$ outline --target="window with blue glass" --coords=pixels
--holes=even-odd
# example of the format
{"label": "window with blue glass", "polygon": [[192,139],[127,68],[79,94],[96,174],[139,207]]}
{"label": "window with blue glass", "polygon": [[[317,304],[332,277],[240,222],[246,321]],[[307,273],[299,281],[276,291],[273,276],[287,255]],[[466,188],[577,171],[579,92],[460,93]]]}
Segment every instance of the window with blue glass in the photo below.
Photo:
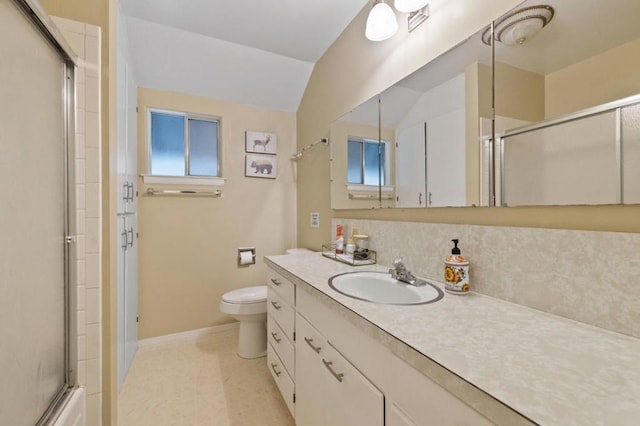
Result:
{"label": "window with blue glass", "polygon": [[217,118],[209,117],[195,116],[183,113],[156,111],[150,111],[151,145],[151,174],[165,176],[193,176],[220,177],[219,150],[220,146],[219,135],[220,122]]}
{"label": "window with blue glass", "polygon": [[384,186],[387,182],[388,168],[387,163],[389,142],[383,141],[379,144],[377,140],[372,140],[354,137],[349,137],[348,142],[347,165],[347,183],[352,184],[377,185],[381,182]]}

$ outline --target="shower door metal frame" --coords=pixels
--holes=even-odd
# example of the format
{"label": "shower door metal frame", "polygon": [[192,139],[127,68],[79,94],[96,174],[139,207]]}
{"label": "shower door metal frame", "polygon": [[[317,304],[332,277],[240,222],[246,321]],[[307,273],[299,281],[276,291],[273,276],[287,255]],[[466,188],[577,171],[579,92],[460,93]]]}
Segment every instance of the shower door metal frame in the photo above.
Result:
{"label": "shower door metal frame", "polygon": [[78,62],[77,56],[70,47],[48,15],[35,0],[13,0],[14,4],[20,9],[59,55],[64,65],[64,93],[61,94],[63,98],[64,136],[64,176],[63,180],[64,190],[64,247],[63,251],[64,265],[64,326],[65,346],[64,384],[47,409],[42,415],[37,424],[41,425],[50,424],[59,416],[77,384],[77,291],[73,291],[77,286],[77,280],[72,272],[77,263],[75,195],[75,87],[75,67]]}

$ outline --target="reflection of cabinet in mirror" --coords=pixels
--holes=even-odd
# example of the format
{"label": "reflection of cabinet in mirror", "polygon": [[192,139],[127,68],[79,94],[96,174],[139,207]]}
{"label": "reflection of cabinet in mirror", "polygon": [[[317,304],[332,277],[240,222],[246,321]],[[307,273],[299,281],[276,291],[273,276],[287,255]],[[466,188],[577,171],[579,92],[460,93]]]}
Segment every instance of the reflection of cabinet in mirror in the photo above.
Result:
{"label": "reflection of cabinet in mirror", "polygon": [[464,206],[466,194],[465,189],[465,80],[464,75],[460,75],[421,95],[413,106],[406,114],[395,130],[397,136],[396,157],[397,207],[429,207]]}

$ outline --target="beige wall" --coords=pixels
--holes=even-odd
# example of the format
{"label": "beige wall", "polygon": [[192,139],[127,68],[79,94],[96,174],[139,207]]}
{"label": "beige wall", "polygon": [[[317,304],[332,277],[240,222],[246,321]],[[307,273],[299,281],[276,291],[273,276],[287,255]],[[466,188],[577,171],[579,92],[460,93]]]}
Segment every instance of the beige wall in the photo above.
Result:
{"label": "beige wall", "polygon": [[[495,67],[495,99],[496,115],[531,122],[540,121],[544,119],[545,99],[545,79],[543,75],[517,68],[500,62],[496,62]],[[488,81],[490,83],[490,67],[484,66]],[[490,101],[483,104],[490,106]],[[490,117],[490,115],[482,115],[486,117]],[[490,97],[490,90],[488,94]]]}
{"label": "beige wall", "polygon": [[[298,145],[302,146],[310,141],[326,135],[331,121],[389,86],[452,47],[481,28],[491,20],[519,4],[518,0],[479,2],[467,0],[453,0],[446,2],[432,2],[431,18],[409,35],[403,27],[392,39],[377,43],[367,41],[363,35],[366,18],[370,5],[365,8],[317,63],[298,111]],[[504,208],[452,208],[349,210],[331,211],[330,202],[328,152],[317,150],[300,163],[298,193],[298,245],[317,249],[331,238],[330,217],[379,219],[441,223],[463,223],[474,224],[640,232],[640,206],[591,206]],[[308,214],[312,211],[319,211],[323,219],[320,229],[309,229]]]}
{"label": "beige wall", "polygon": [[[147,196],[143,194],[150,185],[140,183],[139,214],[139,339],[212,326],[232,321],[231,317],[220,313],[218,305],[223,293],[241,287],[264,284],[266,271],[262,256],[283,253],[285,249],[296,245],[295,210],[296,200],[295,167],[290,159],[295,150],[296,125],[294,113],[270,110],[205,98],[144,88],[138,88],[138,171],[147,174],[147,136],[146,109],[152,107],[196,113],[221,117],[222,168],[225,181],[222,198],[179,196]],[[273,132],[278,135],[278,179],[245,178],[245,134],[246,130]],[[237,248],[245,246],[256,246],[257,265],[237,267]]]}
{"label": "beige wall", "polygon": [[545,118],[553,118],[565,114],[640,93],[640,79],[637,74],[640,67],[640,38],[550,74],[546,76]]}

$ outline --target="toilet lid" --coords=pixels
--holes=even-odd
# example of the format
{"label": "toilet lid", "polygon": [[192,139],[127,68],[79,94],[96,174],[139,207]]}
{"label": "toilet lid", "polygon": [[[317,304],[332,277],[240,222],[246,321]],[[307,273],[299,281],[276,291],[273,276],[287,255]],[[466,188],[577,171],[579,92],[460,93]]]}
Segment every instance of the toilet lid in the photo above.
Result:
{"label": "toilet lid", "polygon": [[231,291],[224,294],[222,298],[223,301],[229,303],[255,303],[262,302],[266,301],[267,295],[267,288],[266,284],[261,286],[256,286],[243,288]]}

